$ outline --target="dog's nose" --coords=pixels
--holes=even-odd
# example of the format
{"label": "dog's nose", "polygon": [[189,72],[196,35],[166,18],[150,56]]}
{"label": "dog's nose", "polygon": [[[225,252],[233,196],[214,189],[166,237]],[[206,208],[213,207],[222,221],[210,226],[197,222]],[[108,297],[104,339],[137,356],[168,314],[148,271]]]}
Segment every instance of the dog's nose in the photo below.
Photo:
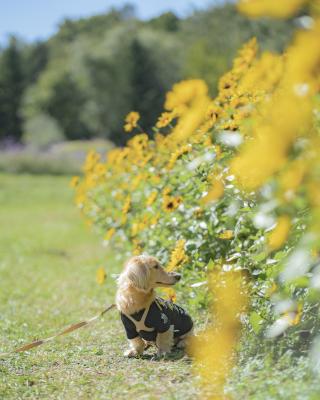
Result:
{"label": "dog's nose", "polygon": [[178,281],[180,281],[181,277],[182,277],[181,274],[176,273],[175,275],[175,279]]}

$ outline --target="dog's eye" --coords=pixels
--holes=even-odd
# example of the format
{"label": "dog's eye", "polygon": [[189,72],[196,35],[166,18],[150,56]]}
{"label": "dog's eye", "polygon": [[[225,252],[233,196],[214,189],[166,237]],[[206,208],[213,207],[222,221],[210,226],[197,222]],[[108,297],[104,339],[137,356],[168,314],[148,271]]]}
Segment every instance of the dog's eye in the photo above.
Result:
{"label": "dog's eye", "polygon": [[155,269],[159,269],[159,265],[157,263],[154,267]]}

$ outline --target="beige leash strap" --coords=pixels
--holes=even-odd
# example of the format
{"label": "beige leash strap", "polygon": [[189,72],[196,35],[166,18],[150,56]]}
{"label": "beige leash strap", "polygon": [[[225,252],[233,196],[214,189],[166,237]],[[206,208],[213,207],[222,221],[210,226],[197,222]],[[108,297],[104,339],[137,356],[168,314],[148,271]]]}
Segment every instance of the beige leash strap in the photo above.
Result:
{"label": "beige leash strap", "polygon": [[9,352],[0,354],[0,359],[9,356],[9,355],[14,353],[23,352],[39,346],[43,344],[53,340],[58,337],[61,336],[65,335],[79,329],[92,323],[103,316],[106,313],[110,310],[115,307],[115,304],[112,304],[102,311],[102,312],[88,320],[77,323],[70,326],[65,329],[57,334],[47,338],[38,340],[32,342],[15,349]]}

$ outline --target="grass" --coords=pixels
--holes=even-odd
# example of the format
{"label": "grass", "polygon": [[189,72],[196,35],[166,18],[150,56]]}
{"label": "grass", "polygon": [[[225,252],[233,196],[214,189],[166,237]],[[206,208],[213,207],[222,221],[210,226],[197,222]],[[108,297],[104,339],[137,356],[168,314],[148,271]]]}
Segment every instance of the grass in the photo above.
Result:
{"label": "grass", "polygon": [[[0,353],[32,340],[49,336],[67,325],[95,315],[105,306],[113,302],[115,287],[113,274],[119,272],[121,262],[101,246],[100,239],[85,226],[72,202],[72,192],[65,177],[14,175],[0,175],[0,326],[1,337]],[[192,399],[195,395],[195,390],[190,382],[190,361],[185,357],[179,360],[153,361],[147,357],[141,360],[125,359],[122,354],[126,346],[124,333],[117,313],[114,309],[96,324],[26,353],[15,354],[0,362],[0,399],[98,399],[105,398],[124,399],[130,396],[141,399]],[[95,280],[95,272],[99,266],[105,266],[108,274],[105,286],[98,286]]]}
{"label": "grass", "polygon": [[[114,275],[120,271],[123,255],[119,258],[101,246],[101,240],[83,222],[72,202],[72,193],[66,177],[18,175],[0,175],[0,330],[1,334],[0,353],[32,340],[49,336],[67,325],[95,315],[105,306],[113,302],[115,287]],[[0,399],[125,399],[129,398],[146,399],[194,399],[198,394],[196,379],[192,378],[190,360],[179,352],[167,360],[156,361],[151,359],[152,350],[142,359],[125,359],[122,354],[127,345],[117,312],[113,310],[95,324],[26,353],[16,354],[0,361]],[[310,372],[308,357],[304,356],[294,356],[289,349],[281,350],[277,343],[251,345],[245,337],[239,364],[234,370],[227,389],[234,399],[275,400],[282,399],[313,400],[320,399],[319,379]],[[99,287],[95,280],[95,272],[99,266],[104,266],[108,273],[105,285]]]}

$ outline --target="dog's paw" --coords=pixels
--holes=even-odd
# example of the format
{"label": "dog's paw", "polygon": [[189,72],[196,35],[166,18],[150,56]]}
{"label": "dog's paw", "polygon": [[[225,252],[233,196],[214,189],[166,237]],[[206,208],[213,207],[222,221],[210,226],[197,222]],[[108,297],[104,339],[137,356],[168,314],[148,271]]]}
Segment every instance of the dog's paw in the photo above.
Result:
{"label": "dog's paw", "polygon": [[132,358],[139,356],[139,353],[134,349],[127,349],[123,354],[125,357]]}
{"label": "dog's paw", "polygon": [[157,357],[160,358],[164,358],[169,354],[168,352],[161,349],[158,349],[157,353]]}
{"label": "dog's paw", "polygon": [[181,340],[174,346],[178,349],[182,349],[182,350],[186,349],[186,347],[187,345],[185,340]]}

